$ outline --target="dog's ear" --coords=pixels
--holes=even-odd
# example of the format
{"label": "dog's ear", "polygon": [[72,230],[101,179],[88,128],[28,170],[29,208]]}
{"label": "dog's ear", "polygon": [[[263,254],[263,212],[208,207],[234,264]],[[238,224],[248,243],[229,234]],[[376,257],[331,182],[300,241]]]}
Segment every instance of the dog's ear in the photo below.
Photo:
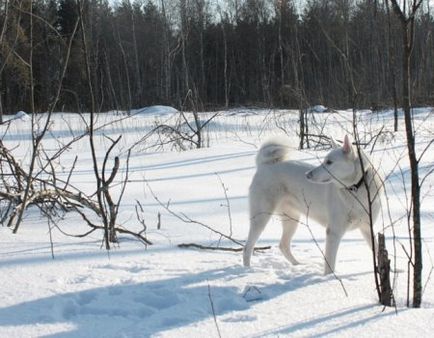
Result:
{"label": "dog's ear", "polygon": [[349,139],[348,135],[345,135],[344,139],[344,143],[342,147],[344,153],[346,154],[350,154],[352,152],[352,148],[351,141]]}
{"label": "dog's ear", "polygon": [[332,149],[336,149],[340,147],[340,146],[332,136],[330,137],[330,141]]}

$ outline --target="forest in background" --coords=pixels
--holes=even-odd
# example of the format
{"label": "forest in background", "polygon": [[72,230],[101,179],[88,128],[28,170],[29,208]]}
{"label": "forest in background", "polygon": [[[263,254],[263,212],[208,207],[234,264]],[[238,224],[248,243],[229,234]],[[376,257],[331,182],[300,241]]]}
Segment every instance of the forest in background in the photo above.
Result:
{"label": "forest in background", "polygon": [[[316,103],[338,108],[359,107],[380,108],[386,106],[401,105],[402,71],[402,30],[388,0],[328,0],[306,1],[303,7],[291,0],[156,0],[120,1],[115,3],[102,0],[77,1],[73,0],[0,0],[0,114],[14,113],[19,110],[40,112],[49,111],[89,111],[92,98],[98,111],[131,109],[156,104],[164,104],[183,109],[205,110],[238,106],[256,106],[302,108]],[[427,0],[421,8],[414,24],[414,45],[412,59],[412,105],[434,105],[434,19]],[[92,95],[88,83],[86,64],[90,67]],[[77,25],[81,3],[83,24]],[[62,80],[59,100],[55,100],[57,89]],[[81,28],[86,31],[84,49]],[[65,59],[68,64],[63,78]],[[359,95],[354,97],[354,85]],[[71,41],[69,59],[67,53]],[[85,63],[86,51],[89,63]]]}

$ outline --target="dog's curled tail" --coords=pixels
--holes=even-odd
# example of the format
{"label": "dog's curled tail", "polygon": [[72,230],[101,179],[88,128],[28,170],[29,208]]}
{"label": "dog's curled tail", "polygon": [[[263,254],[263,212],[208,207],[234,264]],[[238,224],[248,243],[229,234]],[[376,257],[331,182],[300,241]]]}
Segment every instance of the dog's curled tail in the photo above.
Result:
{"label": "dog's curled tail", "polygon": [[273,137],[262,144],[259,150],[256,158],[256,162],[257,166],[264,164],[271,164],[280,162],[286,159],[288,154],[290,150],[289,140],[283,137]]}

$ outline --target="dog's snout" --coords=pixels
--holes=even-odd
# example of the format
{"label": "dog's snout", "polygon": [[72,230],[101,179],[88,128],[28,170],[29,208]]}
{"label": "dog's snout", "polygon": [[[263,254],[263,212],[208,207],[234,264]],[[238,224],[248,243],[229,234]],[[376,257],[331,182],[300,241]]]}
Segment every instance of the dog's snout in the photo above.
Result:
{"label": "dog's snout", "polygon": [[306,178],[308,179],[312,179],[313,176],[312,171],[308,171],[306,174]]}

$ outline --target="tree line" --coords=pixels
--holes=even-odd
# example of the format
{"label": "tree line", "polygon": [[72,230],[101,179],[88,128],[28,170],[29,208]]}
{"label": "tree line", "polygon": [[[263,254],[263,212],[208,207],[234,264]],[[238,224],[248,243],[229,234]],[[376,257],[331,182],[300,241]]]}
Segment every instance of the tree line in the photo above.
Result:
{"label": "tree line", "polygon": [[[403,81],[400,25],[388,0],[328,0],[306,1],[301,5],[292,0],[144,0],[113,2],[102,0],[82,1],[82,16],[76,0],[1,0],[0,8],[0,113],[13,113],[19,110],[42,112],[50,109],[61,78],[62,86],[54,111],[87,111],[91,103],[83,44],[86,43],[94,100],[98,111],[131,109],[154,104],[166,104],[181,108],[202,110],[245,105],[300,108],[315,104],[344,108],[356,106],[376,108],[401,104],[399,92]],[[413,75],[413,104],[434,104],[434,19],[426,0],[414,21],[411,71]],[[65,75],[62,79],[63,65],[70,40],[71,46]],[[79,32],[84,29],[87,35],[84,43]],[[358,97],[354,99],[352,86],[357,87]],[[76,24],[80,17],[83,24]]]}

